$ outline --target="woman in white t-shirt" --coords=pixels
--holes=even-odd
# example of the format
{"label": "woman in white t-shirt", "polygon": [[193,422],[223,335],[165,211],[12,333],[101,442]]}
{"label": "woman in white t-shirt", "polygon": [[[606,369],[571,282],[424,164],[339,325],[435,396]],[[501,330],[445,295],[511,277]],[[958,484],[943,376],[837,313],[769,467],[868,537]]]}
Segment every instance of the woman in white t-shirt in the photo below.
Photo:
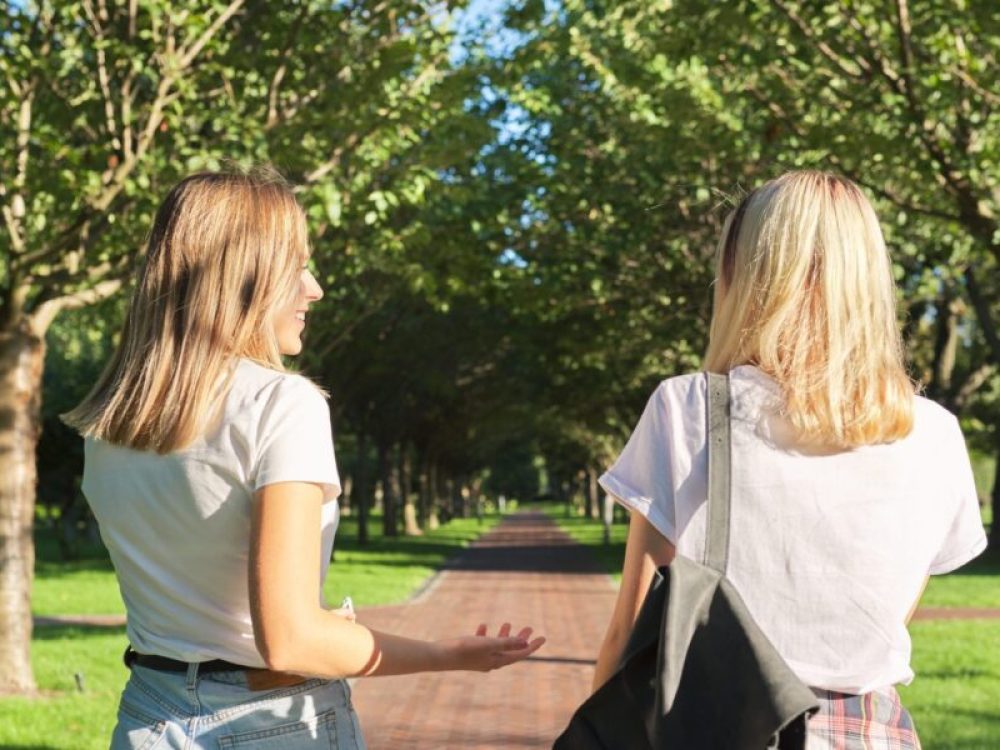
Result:
{"label": "woman in white t-shirt", "polygon": [[[910,716],[900,705],[894,685],[912,680],[907,623],[930,574],[948,573],[978,555],[986,546],[968,455],[956,418],[938,405],[917,395],[904,367],[891,266],[874,210],[858,187],[840,176],[809,171],[788,173],[749,193],[726,222],[718,250],[713,317],[705,367],[730,376],[732,443],[732,520],[728,575],[758,623],[797,675],[816,692],[822,709],[809,723],[809,748],[919,748]],[[667,379],[657,387],[621,456],[601,479],[602,487],[632,511],[621,588],[597,663],[595,689],[612,674],[656,567],[668,564],[676,554],[701,561],[704,552],[707,483],[706,380],[700,373]]]}
{"label": "woman in white t-shirt", "polygon": [[311,381],[283,369],[281,356],[299,354],[307,310],[323,293],[307,267],[309,252],[305,216],[288,185],[271,172],[250,175],[205,173],[186,178],[170,192],[157,214],[118,349],[91,394],[65,418],[87,438],[83,488],[113,562],[127,611],[129,679],[122,696],[111,744],[113,749],[147,747],[364,748],[345,677],[441,670],[491,670],[526,658],[544,642],[525,628],[513,637],[507,624],[492,638],[481,625],[476,635],[429,643],[373,631],[356,622],[352,612],[323,608],[321,590],[337,524],[340,483],[335,462],[328,405]]}

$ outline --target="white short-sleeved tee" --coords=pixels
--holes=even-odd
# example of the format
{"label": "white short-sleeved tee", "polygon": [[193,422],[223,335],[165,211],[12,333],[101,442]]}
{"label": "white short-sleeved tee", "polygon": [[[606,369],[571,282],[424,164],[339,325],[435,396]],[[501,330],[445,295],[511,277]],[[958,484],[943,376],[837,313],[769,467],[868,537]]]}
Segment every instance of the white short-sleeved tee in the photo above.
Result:
{"label": "white short-sleeved tee", "polygon": [[[753,366],[740,366],[730,373],[732,444],[732,510],[730,555],[727,573],[759,625],[800,678],[813,687],[855,694],[911,680],[911,644],[905,621],[927,575],[950,572],[978,555],[986,545],[972,473],[962,433],[954,416],[930,400],[915,396],[915,425],[910,435],[893,443],[827,453],[797,451],[788,422],[778,415],[782,396],[776,383]],[[704,555],[707,486],[706,381],[701,373],[667,379],[656,389],[621,456],[599,481],[621,503],[645,516],[686,558],[702,561]]]}
{"label": "white short-sleeved tee", "polygon": [[218,424],[188,448],[165,455],[128,449],[98,440],[86,439],[83,491],[99,523],[101,534],[114,564],[127,613],[127,636],[136,651],[187,661],[222,659],[248,666],[265,666],[255,645],[249,605],[248,563],[251,510],[256,489],[282,481],[314,482],[324,487],[321,536],[324,577],[339,517],[340,482],[335,461],[328,403],[316,387],[300,375],[275,371],[246,360],[237,361]]}

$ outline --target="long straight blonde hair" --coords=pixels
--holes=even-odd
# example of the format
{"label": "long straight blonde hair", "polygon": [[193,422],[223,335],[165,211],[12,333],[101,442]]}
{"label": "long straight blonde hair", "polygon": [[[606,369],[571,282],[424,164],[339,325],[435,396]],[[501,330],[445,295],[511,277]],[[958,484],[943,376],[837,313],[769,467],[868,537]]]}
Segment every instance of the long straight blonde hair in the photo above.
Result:
{"label": "long straight blonde hair", "polygon": [[726,372],[740,364],[753,364],[776,380],[785,395],[784,413],[803,442],[841,448],[888,442],[904,437],[912,430],[914,385],[905,370],[891,265],[875,211],[860,189],[847,178],[816,171],[795,171],[772,180],[748,194],[726,221],[718,248],[713,313],[705,365],[709,371]]}
{"label": "long straight blonde hair", "polygon": [[305,216],[288,185],[271,169],[245,173],[200,173],[189,176],[170,191],[158,211],[147,242],[146,256],[128,309],[118,348],[90,394],[63,419],[85,435],[136,449],[167,453],[187,446],[205,430],[228,384],[234,358],[244,357],[276,370],[284,370],[270,315],[293,295],[302,265],[309,254]]}

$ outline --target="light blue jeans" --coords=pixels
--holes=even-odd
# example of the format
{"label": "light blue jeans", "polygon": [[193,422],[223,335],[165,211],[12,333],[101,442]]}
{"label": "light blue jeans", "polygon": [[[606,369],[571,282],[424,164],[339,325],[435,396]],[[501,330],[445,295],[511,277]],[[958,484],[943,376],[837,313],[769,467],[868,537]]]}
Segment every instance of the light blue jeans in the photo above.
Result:
{"label": "light blue jeans", "polygon": [[161,671],[134,665],[120,701],[117,724],[111,738],[111,750],[225,750],[229,749],[276,750],[322,749],[347,750],[365,750],[365,745],[346,681],[312,679],[295,686],[263,691],[248,690],[244,671],[236,671],[199,675],[193,665],[186,673]]}

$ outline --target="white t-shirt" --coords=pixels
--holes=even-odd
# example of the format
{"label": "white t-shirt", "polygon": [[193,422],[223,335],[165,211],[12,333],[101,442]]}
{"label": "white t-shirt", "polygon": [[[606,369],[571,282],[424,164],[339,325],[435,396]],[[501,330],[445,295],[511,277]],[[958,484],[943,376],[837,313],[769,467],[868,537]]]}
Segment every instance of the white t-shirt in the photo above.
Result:
{"label": "white t-shirt", "polygon": [[[730,373],[732,441],[732,507],[730,552],[727,574],[757,622],[798,676],[809,686],[855,694],[911,680],[911,642],[904,622],[928,574],[948,573],[978,555],[986,545],[971,468],[962,434],[954,416],[930,400],[915,396],[915,424],[910,436],[890,444],[867,446],[844,452],[804,452],[794,448],[790,424],[776,413],[781,401],[780,386],[753,366],[739,366]],[[621,456],[600,480],[604,488],[628,507],[644,515],[687,559],[704,560],[707,483],[706,380],[701,373],[667,379],[656,389]]]}
{"label": "white t-shirt", "polygon": [[218,424],[188,448],[165,455],[128,449],[98,440],[86,439],[83,491],[99,523],[101,534],[115,568],[127,613],[127,635],[135,651],[187,661],[222,659],[246,666],[265,666],[254,642],[248,596],[248,563],[251,510],[256,489],[285,480],[323,484],[325,497],[322,515],[322,578],[326,571],[340,514],[336,498],[341,488],[334,457],[329,408],[319,389],[300,375],[275,371],[246,360],[238,360]]}

